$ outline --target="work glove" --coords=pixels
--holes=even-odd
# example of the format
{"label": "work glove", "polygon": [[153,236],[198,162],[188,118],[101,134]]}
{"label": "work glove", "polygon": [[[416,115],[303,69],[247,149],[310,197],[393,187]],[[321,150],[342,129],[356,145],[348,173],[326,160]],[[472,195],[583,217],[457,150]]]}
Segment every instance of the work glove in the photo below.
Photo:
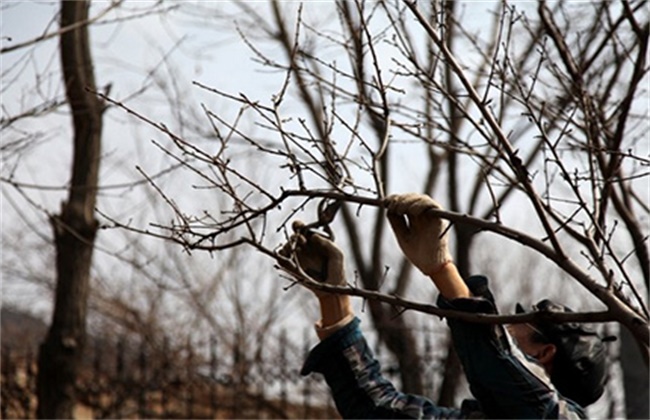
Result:
{"label": "work glove", "polygon": [[[333,242],[324,236],[312,231],[304,229],[305,224],[301,221],[294,221],[292,225],[294,232],[289,241],[280,249],[279,254],[287,258],[291,258],[294,254],[303,271],[316,281],[336,286],[343,286],[346,284],[344,272],[344,254]],[[323,293],[315,290],[313,291],[318,297],[322,297]]]}
{"label": "work glove", "polygon": [[[324,236],[312,231],[307,230],[304,223],[296,220],[292,225],[294,232],[288,243],[283,246],[279,252],[282,256],[292,259],[294,256],[302,270],[314,280],[336,286],[342,286],[346,285],[344,273],[344,254],[333,242]],[[354,318],[354,312],[352,308],[349,296],[345,295],[332,294],[312,289],[313,293],[318,297],[320,304],[321,319],[315,325],[316,332],[320,339],[324,339],[350,323]]]}
{"label": "work glove", "polygon": [[387,216],[399,245],[408,260],[427,276],[432,276],[441,270],[452,258],[448,250],[447,241],[446,222],[427,211],[431,209],[443,209],[439,204],[428,196],[414,193],[392,195],[386,198]]}

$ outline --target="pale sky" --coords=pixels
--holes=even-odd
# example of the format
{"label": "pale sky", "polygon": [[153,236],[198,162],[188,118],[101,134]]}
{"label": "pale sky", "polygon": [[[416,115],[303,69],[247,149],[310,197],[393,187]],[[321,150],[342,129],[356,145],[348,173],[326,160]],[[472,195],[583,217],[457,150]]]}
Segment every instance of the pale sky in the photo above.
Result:
{"label": "pale sky", "polygon": [[[98,88],[111,84],[110,96],[117,100],[125,100],[145,85],[152,85],[151,90],[140,97],[128,100],[127,104],[157,122],[163,121],[175,131],[183,128],[173,123],[177,114],[157,88],[160,82],[171,88],[188,108],[201,116],[201,104],[223,116],[236,113],[231,104],[192,85],[196,81],[235,94],[244,93],[253,98],[268,102],[281,86],[283,74],[271,74],[252,60],[253,54],[236,33],[233,23],[243,12],[224,1],[193,2],[213,11],[217,10],[229,17],[199,24],[183,11],[189,2],[171,2],[180,9],[123,23],[93,26],[91,36]],[[58,212],[69,176],[71,142],[68,114],[59,114],[22,121],[13,128],[2,132],[2,144],[21,136],[21,131],[41,133],[41,141],[19,159],[3,157],[0,175],[22,183],[52,187],[48,189],[24,189],[30,198],[52,213]],[[107,186],[142,178],[135,169],[136,165],[153,174],[167,167],[169,160],[150,142],[167,140],[160,132],[148,128],[121,110],[111,108],[105,115],[103,146],[104,157],[101,168],[100,185]],[[58,68],[57,37],[35,47],[0,55],[2,70],[2,117],[19,113],[38,104],[43,100],[63,95]],[[0,29],[3,48],[39,36],[48,22],[52,22],[47,32],[54,30],[58,24],[51,19],[58,9],[58,2],[2,2]],[[6,233],[30,229],[23,224],[30,223],[46,236],[50,230],[41,211],[30,206],[9,186],[3,183],[1,209],[3,240],[3,258],[29,253],[29,249],[16,251],[26,244],[38,243],[37,239],[14,240],[6,237]],[[131,190],[116,189],[103,191],[97,206],[101,210],[125,219],[130,213],[138,223],[148,223],[147,217],[156,219],[168,216],[167,212],[152,212],[146,189],[139,187]],[[3,302],[18,302],[30,306],[38,303],[40,313],[47,312],[48,301],[42,298],[42,289],[29,287],[6,280],[11,274],[3,270]],[[421,169],[412,163],[422,157],[418,148],[405,149],[403,171],[396,185],[404,190],[418,188]],[[175,176],[162,178],[160,182],[171,191],[184,191],[175,198],[189,206],[214,206],[203,194],[198,203],[193,202],[195,195],[185,194],[187,179]],[[464,21],[473,23],[476,30],[487,30],[487,11],[493,2],[476,2],[465,3]],[[339,24],[328,3],[305,2],[305,16],[310,19],[332,19],[331,25]],[[128,247],[123,237],[112,232],[101,232],[98,241],[100,249],[115,251]],[[116,265],[106,253],[97,252],[96,257],[102,276]],[[143,10],[157,2],[128,1],[124,4],[130,11]],[[92,16],[107,6],[107,2],[95,1],[91,10]],[[194,257],[199,266],[208,268],[211,260],[205,256]],[[266,178],[272,181],[275,168],[260,167]],[[537,2],[515,2],[518,8],[533,7]],[[265,284],[272,289],[286,284],[267,280]],[[257,9],[266,7],[266,2],[248,2]],[[264,273],[272,272],[272,264],[267,261]],[[288,313],[303,311],[297,303]],[[127,16],[129,11],[120,9],[119,16]],[[266,53],[271,55],[275,52],[267,45]],[[293,110],[289,103],[286,109],[289,114]],[[34,266],[43,266],[44,262],[39,260]]]}

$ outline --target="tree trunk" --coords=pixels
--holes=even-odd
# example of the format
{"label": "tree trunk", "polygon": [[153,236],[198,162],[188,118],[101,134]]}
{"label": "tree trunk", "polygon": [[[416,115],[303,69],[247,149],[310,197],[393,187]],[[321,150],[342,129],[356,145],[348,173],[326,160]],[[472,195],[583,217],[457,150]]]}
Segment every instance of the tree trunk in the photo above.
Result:
{"label": "tree trunk", "polygon": [[[97,230],[97,222],[94,217],[100,156],[100,145],[102,125],[102,105],[95,95],[85,89],[95,90],[95,85],[87,25],[60,35],[60,53],[63,78],[68,102],[71,108],[74,136],[74,153],[72,167],[72,178],[67,201],[63,203],[60,215],[51,218],[54,234],[57,276],[54,309],[51,325],[44,342],[40,346],[37,383],[38,409],[39,418],[72,418],[75,401],[75,383],[85,344],[85,328],[90,272],[94,241]],[[61,27],[88,20],[89,1],[69,1],[61,0]]]}
{"label": "tree trunk", "polygon": [[626,418],[631,419],[646,419],[650,418],[648,395],[648,389],[650,378],[647,367],[643,359],[635,338],[629,330],[623,326],[620,327],[620,360],[623,377],[623,382],[625,393]]}
{"label": "tree trunk", "polygon": [[445,362],[442,382],[440,388],[440,392],[438,398],[438,405],[445,407],[456,407],[456,397],[463,372],[462,366],[452,342],[450,339],[447,345],[447,358]]}
{"label": "tree trunk", "polygon": [[[447,358],[444,365],[443,380],[441,384],[438,405],[449,407],[454,406],[463,371],[460,361],[454,349],[452,340],[450,339],[448,345]],[[470,250],[473,242],[475,231],[471,226],[461,225],[457,225],[455,230],[457,239],[455,253],[455,262],[461,276],[466,279],[470,276],[471,259]]]}
{"label": "tree trunk", "polygon": [[421,363],[421,358],[418,352],[416,341],[411,329],[405,323],[404,317],[395,315],[390,307],[377,301],[367,301],[369,306],[374,326],[381,340],[396,359],[399,367],[401,386],[401,390],[406,393],[415,394],[422,394],[424,390],[423,385]]}

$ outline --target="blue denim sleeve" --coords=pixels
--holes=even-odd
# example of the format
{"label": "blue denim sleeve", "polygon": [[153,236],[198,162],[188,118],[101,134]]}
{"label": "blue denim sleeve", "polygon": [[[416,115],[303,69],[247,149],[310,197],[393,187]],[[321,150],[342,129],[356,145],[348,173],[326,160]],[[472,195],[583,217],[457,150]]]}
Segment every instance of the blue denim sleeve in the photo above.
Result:
{"label": "blue denim sleeve", "polygon": [[317,372],[323,374],[328,385],[340,415],[344,418],[368,419],[391,418],[414,418],[418,419],[431,418],[461,418],[461,410],[439,407],[428,399],[421,396],[401,393],[381,374],[379,362],[375,359],[359,327],[360,320],[356,319],[318,344],[310,353],[300,374],[306,375],[312,372]]}
{"label": "blue denim sleeve", "polygon": [[[583,409],[573,402],[564,398],[556,391],[544,369],[532,359],[522,353],[502,326],[473,323],[450,318],[448,321],[454,345],[462,364],[473,395],[480,403],[483,411],[489,418],[586,418]],[[482,276],[473,276],[466,281],[474,297],[449,300],[440,297],[437,304],[442,308],[478,313],[497,314],[497,310],[488,287],[488,279]]]}

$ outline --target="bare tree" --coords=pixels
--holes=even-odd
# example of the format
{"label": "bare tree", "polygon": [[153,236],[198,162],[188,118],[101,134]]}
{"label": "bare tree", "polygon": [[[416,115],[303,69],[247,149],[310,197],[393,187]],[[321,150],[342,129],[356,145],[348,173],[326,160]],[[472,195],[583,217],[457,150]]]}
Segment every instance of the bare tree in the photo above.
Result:
{"label": "bare tree", "polygon": [[[2,271],[14,281],[19,278],[55,296],[51,330],[41,350],[39,374],[39,416],[48,418],[73,416],[76,378],[84,351],[87,318],[93,316],[96,325],[118,324],[120,330],[138,335],[150,345],[161,346],[163,336],[176,338],[176,347],[214,337],[227,354],[240,347],[241,362],[232,375],[238,386],[249,386],[245,382],[255,368],[253,360],[262,356],[271,357],[269,341],[276,337],[282,305],[275,295],[282,292],[264,293],[264,288],[243,291],[244,286],[222,282],[226,278],[243,277],[236,268],[252,262],[250,258],[242,259],[237,252],[221,255],[208,266],[203,258],[182,256],[179,248],[150,250],[136,238],[126,238],[115,242],[125,243],[130,254],[94,241],[98,228],[94,216],[98,195],[129,190],[143,183],[140,179],[117,185],[100,186],[98,180],[101,135],[106,104],[97,97],[88,25],[107,22],[100,20],[121,3],[113,2],[92,17],[88,16],[89,3],[64,2],[65,12],[57,30],[44,30],[43,35],[2,48],[1,54],[15,54],[20,49],[39,48],[39,43],[61,36],[60,49],[66,98],[46,98],[44,103],[12,114],[13,109],[3,108],[1,127],[8,139],[25,136],[2,145],[3,156],[10,164],[2,177],[3,184],[19,194],[7,196],[18,213],[24,213],[25,204],[53,223],[54,240],[41,227],[25,216],[26,226],[38,235],[27,243],[27,235],[19,242],[31,252],[27,259],[20,249],[20,260],[3,258]],[[28,120],[45,116],[64,107],[69,102],[75,136],[72,184],[61,214],[56,215],[30,193],[46,191],[65,192],[65,187],[25,183],[15,171],[39,141],[36,123],[33,132]],[[142,89],[128,95],[131,99],[141,94],[151,82],[156,83],[172,109],[181,103],[181,93],[153,70],[146,77]],[[152,7],[128,12],[120,17],[109,16],[109,23],[120,23],[134,16],[144,16],[169,10]],[[42,254],[45,261],[52,245],[57,245],[57,282],[52,281],[51,261],[37,267],[34,263]],[[138,279],[127,287],[115,274],[130,271]],[[162,170],[154,177],[159,181],[181,165],[176,164]],[[177,69],[168,62],[170,51],[164,51],[162,61],[169,66],[170,78]],[[192,122],[179,112],[176,116],[179,128]],[[37,100],[38,95],[31,91],[25,103]],[[92,257],[93,252],[103,259],[98,265]],[[19,84],[20,80],[7,76],[8,82]],[[45,74],[37,74],[37,80],[46,79]],[[34,89],[39,92],[46,90],[38,85]],[[145,207],[153,207],[155,212],[154,200]],[[183,311],[182,321],[175,316]],[[198,333],[186,328],[196,326]],[[14,202],[16,196],[25,200]],[[10,233],[3,228],[3,236]]]}
{"label": "bare tree", "polygon": [[[71,185],[68,198],[62,207],[61,214],[52,218],[57,252],[56,261],[57,273],[56,296],[52,323],[39,352],[39,371],[37,384],[38,400],[38,417],[43,418],[72,418],[75,401],[75,383],[85,344],[86,334],[85,330],[90,271],[93,252],[93,246],[98,224],[94,216],[99,169],[103,106],[102,101],[88,91],[96,89],[87,25],[81,25],[70,31],[62,33],[60,51],[66,95],[71,108],[74,128],[74,155]],[[61,1],[61,28],[88,21],[89,2],[69,2]]]}
{"label": "bare tree", "polygon": [[[300,216],[318,228],[328,226],[327,210],[344,203],[332,224],[354,267],[347,287],[332,291],[361,296],[382,342],[398,360],[403,391],[422,392],[420,356],[405,310],[447,316],[459,316],[410,299],[415,279],[409,264],[396,254],[385,229],[382,198],[391,191],[418,190],[434,196],[450,210],[439,213],[453,223],[455,259],[463,276],[484,267],[472,258],[476,238],[490,232],[528,248],[564,271],[567,283],[580,284],[587,299],[582,311],[557,319],[619,323],[624,327],[621,360],[625,373],[628,416],[647,416],[647,405],[633,397],[647,394],[647,374],[632,382],[640,360],[648,360],[648,276],[647,213],[648,159],[643,149],[647,123],[646,119],[648,18],[641,1],[579,3],[495,4],[482,17],[484,31],[477,31],[473,9],[461,2],[337,2],[334,6],[285,4],[270,0],[267,10],[240,1],[237,28],[255,61],[277,85],[275,96],[268,99],[248,90],[196,81],[195,89],[226,105],[222,111],[208,106],[191,110],[179,99],[184,88],[172,75],[174,119],[163,124],[122,97],[117,101],[86,82],[79,96],[93,114],[106,105],[123,108],[170,139],[168,143],[153,141],[171,168],[183,168],[189,176],[186,195],[161,183],[158,173],[140,172],[167,206],[165,217],[147,216],[155,221],[148,227],[136,228],[131,215],[104,214],[110,225],[177,242],[186,250],[222,251],[246,245],[277,261],[276,246],[286,238],[286,222]],[[83,177],[77,176],[61,214],[52,217],[58,243],[66,238],[89,256],[96,227],[93,214],[96,186],[83,187]],[[189,306],[197,308],[196,322],[210,326],[209,298],[217,283],[207,282],[204,289],[192,275],[179,279]],[[98,19],[86,16],[42,36],[1,50],[5,54],[55,36],[73,36]],[[19,119],[61,108],[67,99],[55,98],[17,115],[3,116],[0,127],[11,129]],[[449,362],[440,398],[441,403],[452,404],[455,397],[457,366]],[[146,319],[144,311],[100,295],[98,305],[116,305]],[[478,322],[526,322],[528,315],[489,317]],[[216,194],[220,204],[205,210],[194,204]],[[294,267],[293,274],[309,287],[323,289]],[[20,141],[2,145],[2,151],[24,150],[27,143]],[[213,9],[197,4],[203,17],[213,26]],[[232,307],[240,315],[248,310],[241,300]],[[184,120],[185,111],[202,117],[204,121]],[[94,120],[72,112],[80,125]],[[75,224],[71,214],[83,214],[83,223]],[[12,178],[3,182],[21,188]],[[81,305],[75,321],[86,311]],[[529,276],[518,283],[536,281]]]}
{"label": "bare tree", "polygon": [[[49,219],[54,238],[41,232],[42,227],[31,224],[25,216],[26,226],[39,235],[39,240],[55,247],[56,284],[48,282],[51,275],[42,271],[31,276],[54,293],[54,308],[48,333],[40,348],[37,386],[38,402],[38,416],[45,418],[72,418],[75,401],[76,380],[85,345],[87,310],[93,254],[98,225],[94,216],[97,199],[103,117],[106,106],[93,92],[97,90],[88,26],[92,24],[106,23],[106,17],[123,2],[117,0],[105,5],[93,16],[89,15],[90,1],[60,2],[60,10],[37,37],[14,43],[9,35],[2,41],[11,44],[0,49],[0,54],[16,54],[24,52],[22,58],[10,60],[13,64],[3,69],[3,91],[20,83],[21,67],[33,60],[41,70],[34,51],[49,39],[58,39],[59,67],[49,62],[35,77],[36,83],[17,107],[4,107],[0,126],[9,141],[2,146],[3,159],[14,160],[3,173],[3,183],[14,188],[28,204]],[[22,159],[47,135],[39,131],[39,124],[29,126],[29,120],[50,115],[69,104],[73,139],[73,152],[70,181],[62,188],[24,183],[15,178]],[[46,204],[38,202],[24,192],[25,188],[40,190],[67,191],[67,199],[62,203],[59,215],[49,211]],[[50,86],[61,86],[66,97],[59,97],[59,92]],[[32,247],[31,263],[36,260],[37,248]],[[23,213],[21,205],[12,201],[12,205]],[[134,16],[113,19],[114,23]],[[31,107],[23,108],[24,104],[37,104]]]}
{"label": "bare tree", "polygon": [[[594,298],[590,306],[605,309],[567,315],[565,320],[604,322],[617,321],[632,333],[643,358],[648,361],[648,333],[647,288],[648,246],[641,214],[648,214],[642,188],[648,182],[647,161],[640,149],[644,133],[643,81],[647,81],[648,20],[641,2],[548,5],[541,1],[536,9],[503,3],[492,10],[491,37],[478,37],[462,18],[467,11],[449,2],[424,5],[399,2],[337,2],[338,28],[311,16],[307,5],[283,12],[278,2],[270,2],[268,15],[241,2],[240,6],[255,25],[239,24],[242,35],[259,64],[284,73],[276,94],[268,101],[195,82],[196,86],[240,107],[235,117],[203,109],[218,144],[217,152],[200,147],[135,110],[104,96],[170,138],[174,145],[160,150],[200,179],[204,186],[229,198],[230,206],[219,213],[189,214],[151,180],[176,215],[176,221],[157,230],[127,228],[178,242],[188,249],[216,251],[246,244],[276,260],[283,258],[274,252],[279,240],[273,231],[305,209],[322,226],[325,211],[333,202],[344,202],[341,213],[347,247],[356,268],[350,287],[329,290],[365,297],[379,335],[400,361],[403,390],[417,392],[422,385],[415,368],[418,355],[397,307],[454,316],[401,298],[406,291],[411,268],[402,260],[388,274],[385,267],[396,262],[385,248],[385,224],[381,209],[386,191],[415,185],[396,173],[407,158],[416,163],[407,170],[421,177],[420,191],[441,196],[438,187],[446,191],[449,211],[438,212],[453,223],[456,233],[456,258],[464,276],[474,268],[470,260],[472,239],[480,232],[492,232],[526,246],[550,260]],[[280,190],[268,179],[255,178],[236,154],[246,147],[280,170],[275,179],[284,179]],[[260,39],[282,48],[284,60],[267,54]],[[484,322],[521,322],[531,319],[521,315],[490,318]],[[293,274],[310,287],[325,289],[294,267]],[[514,211],[527,213],[526,224],[510,221]],[[408,157],[407,149],[419,151],[418,158]],[[225,234],[235,232],[236,240],[223,240]],[[446,167],[445,184],[438,181]],[[114,226],[126,226],[113,218]]]}

